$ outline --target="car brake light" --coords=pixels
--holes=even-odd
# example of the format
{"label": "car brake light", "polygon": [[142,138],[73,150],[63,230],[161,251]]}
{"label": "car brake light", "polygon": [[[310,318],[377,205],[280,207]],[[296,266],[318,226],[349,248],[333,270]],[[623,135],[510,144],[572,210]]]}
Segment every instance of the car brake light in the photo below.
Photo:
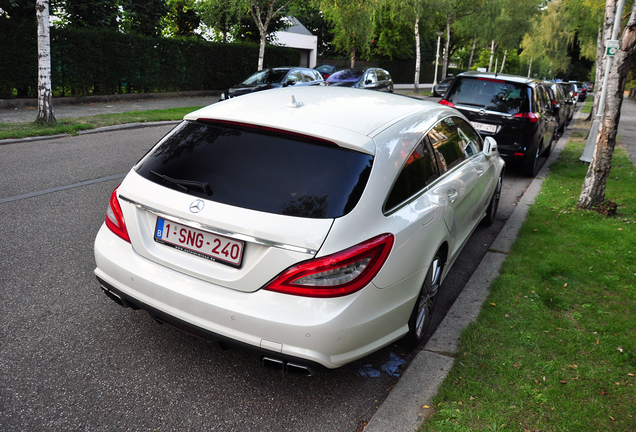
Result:
{"label": "car brake light", "polygon": [[265,290],[292,295],[321,298],[339,297],[351,294],[365,287],[379,272],[386,260],[391,250],[395,237],[391,234],[383,234],[340,252],[324,257],[310,260],[291,267],[282,273],[264,287]]}
{"label": "car brake light", "polygon": [[108,209],[107,209],[105,221],[107,227],[115,234],[130,244],[130,240],[124,220],[123,214],[117,198],[117,193],[118,186],[112,193]]}
{"label": "car brake light", "polygon": [[439,105],[440,104],[451,107],[455,107],[455,105],[451,102],[448,101],[444,99],[443,99],[439,101]]}
{"label": "car brake light", "polygon": [[521,118],[529,120],[530,123],[537,123],[540,117],[536,114],[531,112],[528,112],[524,113],[518,113],[512,116],[516,118]]}

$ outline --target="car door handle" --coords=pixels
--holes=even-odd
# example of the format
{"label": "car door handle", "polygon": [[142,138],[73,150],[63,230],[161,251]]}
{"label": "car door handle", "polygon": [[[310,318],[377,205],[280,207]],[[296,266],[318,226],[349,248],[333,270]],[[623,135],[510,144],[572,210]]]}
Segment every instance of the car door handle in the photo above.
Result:
{"label": "car door handle", "polygon": [[484,170],[481,166],[477,166],[476,169],[477,174],[478,176],[482,176],[484,174]]}
{"label": "car door handle", "polygon": [[447,191],[447,194],[448,198],[451,203],[455,201],[457,198],[459,194],[457,190],[451,189]]}

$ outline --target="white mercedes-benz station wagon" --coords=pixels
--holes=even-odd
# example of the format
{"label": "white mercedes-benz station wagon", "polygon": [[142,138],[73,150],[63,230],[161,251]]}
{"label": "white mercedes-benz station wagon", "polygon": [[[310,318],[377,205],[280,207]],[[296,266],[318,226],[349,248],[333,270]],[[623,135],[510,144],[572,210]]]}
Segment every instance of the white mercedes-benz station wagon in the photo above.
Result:
{"label": "white mercedes-benz station wagon", "polygon": [[490,225],[495,219],[505,166],[491,137],[484,141],[462,114],[452,108],[403,96],[348,88],[304,87],[258,92],[193,111],[135,165],[112,195],[104,223],[95,240],[96,277],[105,293],[122,306],[146,310],[154,319],[206,339],[256,352],[265,366],[304,373],[340,367],[404,337],[412,347],[422,340],[436,301],[438,288],[467,240],[480,223]]}

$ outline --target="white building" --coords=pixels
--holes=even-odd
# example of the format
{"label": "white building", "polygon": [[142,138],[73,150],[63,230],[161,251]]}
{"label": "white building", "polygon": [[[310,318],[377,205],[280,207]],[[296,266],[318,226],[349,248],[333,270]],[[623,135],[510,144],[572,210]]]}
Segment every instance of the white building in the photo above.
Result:
{"label": "white building", "polygon": [[317,36],[315,36],[294,17],[284,18],[292,24],[287,30],[275,32],[274,34],[277,45],[298,49],[301,55],[300,66],[312,68],[316,67],[317,57]]}

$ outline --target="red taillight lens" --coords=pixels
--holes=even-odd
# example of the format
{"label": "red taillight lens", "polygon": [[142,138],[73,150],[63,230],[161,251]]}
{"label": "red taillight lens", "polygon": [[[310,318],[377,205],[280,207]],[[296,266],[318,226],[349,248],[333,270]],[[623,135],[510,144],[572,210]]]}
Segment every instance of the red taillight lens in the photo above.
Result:
{"label": "red taillight lens", "polygon": [[536,114],[531,112],[526,112],[528,113],[519,113],[512,116],[515,118],[521,118],[529,120],[530,123],[537,123],[540,117]]}
{"label": "red taillight lens", "polygon": [[343,296],[351,294],[365,287],[379,272],[386,260],[392,248],[394,238],[392,234],[383,234],[343,251],[324,257],[307,261],[289,268],[264,287],[264,289],[281,293],[309,297],[326,298]]}
{"label": "red taillight lens", "polygon": [[111,196],[109,206],[106,213],[105,224],[115,234],[130,244],[130,240],[124,220],[123,214],[117,198],[117,191],[118,187],[113,192]]}
{"label": "red taillight lens", "polygon": [[439,101],[439,105],[440,104],[451,107],[455,107],[456,106],[452,103],[444,99],[443,99]]}

